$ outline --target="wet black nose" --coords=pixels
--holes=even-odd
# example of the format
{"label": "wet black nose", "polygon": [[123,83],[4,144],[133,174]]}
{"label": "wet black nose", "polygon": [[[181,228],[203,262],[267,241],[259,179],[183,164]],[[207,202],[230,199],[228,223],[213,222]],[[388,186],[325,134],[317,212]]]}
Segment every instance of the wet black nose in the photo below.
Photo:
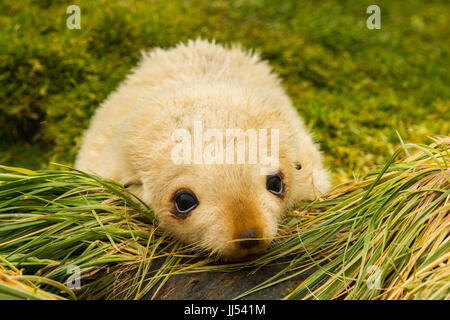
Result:
{"label": "wet black nose", "polygon": [[[259,240],[243,240],[239,241],[239,246],[245,249],[249,249],[258,246],[260,242]],[[241,239],[251,239],[258,238],[256,232],[252,229],[241,233],[240,238]]]}

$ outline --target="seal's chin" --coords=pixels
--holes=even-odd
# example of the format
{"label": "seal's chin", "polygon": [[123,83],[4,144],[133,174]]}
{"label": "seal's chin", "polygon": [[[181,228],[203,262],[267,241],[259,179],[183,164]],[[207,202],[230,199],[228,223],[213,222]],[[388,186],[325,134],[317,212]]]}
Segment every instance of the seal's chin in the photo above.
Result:
{"label": "seal's chin", "polygon": [[259,242],[257,246],[254,246],[250,248],[244,248],[238,244],[233,244],[233,247],[225,253],[220,255],[220,260],[227,262],[239,262],[249,260],[265,252],[269,245],[269,242],[263,241],[265,242]]}

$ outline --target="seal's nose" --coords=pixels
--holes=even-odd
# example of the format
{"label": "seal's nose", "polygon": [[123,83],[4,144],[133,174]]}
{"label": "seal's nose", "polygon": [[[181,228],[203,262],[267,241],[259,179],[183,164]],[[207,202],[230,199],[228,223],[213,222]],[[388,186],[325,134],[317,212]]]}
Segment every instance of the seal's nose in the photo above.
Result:
{"label": "seal's nose", "polygon": [[251,240],[243,240],[239,241],[239,246],[245,249],[249,249],[257,246],[260,244],[260,240],[252,240],[259,237],[257,236],[256,232],[252,229],[250,229],[250,230],[242,232],[240,236],[240,239],[253,239]]}

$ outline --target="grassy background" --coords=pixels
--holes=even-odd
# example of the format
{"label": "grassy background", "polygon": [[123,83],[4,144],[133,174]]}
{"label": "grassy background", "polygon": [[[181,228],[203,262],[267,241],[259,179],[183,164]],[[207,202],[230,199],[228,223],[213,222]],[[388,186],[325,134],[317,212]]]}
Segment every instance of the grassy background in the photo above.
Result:
{"label": "grassy background", "polygon": [[[5,0],[0,2],[0,163],[31,168],[49,168],[49,161],[72,164],[80,143],[80,137],[96,107],[118,84],[138,61],[141,49],[161,46],[166,47],[194,37],[215,38],[221,43],[240,42],[245,47],[258,49],[281,76],[285,86],[296,107],[316,136],[337,179],[359,174],[376,164],[382,163],[399,143],[395,129],[407,141],[424,142],[429,134],[450,134],[449,1],[376,1],[381,9],[381,30],[366,29],[366,9],[373,1],[209,1],[205,0],[117,1],[22,1]],[[66,9],[72,3],[81,7],[81,30],[66,29]]]}

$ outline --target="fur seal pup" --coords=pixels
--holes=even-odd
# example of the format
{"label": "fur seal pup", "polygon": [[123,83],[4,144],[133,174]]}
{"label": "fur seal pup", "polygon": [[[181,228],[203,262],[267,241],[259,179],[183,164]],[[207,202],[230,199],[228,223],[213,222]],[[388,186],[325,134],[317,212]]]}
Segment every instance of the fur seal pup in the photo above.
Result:
{"label": "fur seal pup", "polygon": [[226,47],[211,41],[196,39],[165,50],[158,48],[145,53],[140,62],[126,79],[98,108],[83,136],[81,146],[75,164],[76,168],[121,182],[150,206],[157,217],[161,227],[175,237],[218,258],[229,260],[243,259],[264,250],[276,233],[286,208],[301,200],[315,198],[329,189],[329,175],[323,165],[319,149],[282,87],[280,79],[257,53],[245,51],[239,46]]}

